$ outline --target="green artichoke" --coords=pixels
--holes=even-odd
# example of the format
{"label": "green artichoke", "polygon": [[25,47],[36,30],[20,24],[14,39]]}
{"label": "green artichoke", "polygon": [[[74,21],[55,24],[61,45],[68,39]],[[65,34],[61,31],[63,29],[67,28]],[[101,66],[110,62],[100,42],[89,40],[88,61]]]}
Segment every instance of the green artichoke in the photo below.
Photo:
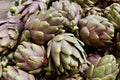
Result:
{"label": "green artichoke", "polygon": [[34,76],[30,74],[29,74],[26,72],[22,70],[15,68],[11,66],[6,66],[8,67],[4,68],[3,72],[3,76],[2,80],[35,80]]}
{"label": "green artichoke", "polygon": [[[65,18],[65,23],[63,24],[67,27],[66,30],[70,31],[74,31],[79,28],[77,26],[78,24],[78,22],[81,17],[83,11],[81,7],[76,3],[72,2],[69,1],[71,0],[60,0],[52,3],[52,7],[57,10],[60,11]],[[69,27],[70,30],[68,30]]]}
{"label": "green artichoke", "polygon": [[99,58],[94,61],[87,70],[86,72],[87,80],[116,80],[116,77],[119,71],[118,66],[118,64],[116,62],[116,58],[112,55],[106,55],[104,56]]}
{"label": "green artichoke", "polygon": [[45,51],[43,46],[40,46],[36,44],[28,42],[22,42],[17,48],[14,54],[14,60],[17,66],[18,67],[24,70],[26,70],[30,73],[37,73],[41,71],[42,69],[43,64],[44,64],[46,59],[45,56]]}
{"label": "green artichoke", "polygon": [[32,41],[38,44],[43,44],[50,40],[51,39],[57,34],[59,33],[63,33],[64,32],[63,28],[64,28],[63,24],[64,22],[64,17],[59,12],[54,10],[55,9],[50,8],[52,9],[47,10],[43,10],[39,13],[35,15],[32,15],[27,21],[25,25],[25,31],[23,33],[23,40],[30,40],[25,37],[27,37],[31,39],[31,41]]}
{"label": "green artichoke", "polygon": [[106,16],[109,20],[114,26],[116,30],[116,31],[120,31],[120,12],[119,14],[120,10],[120,4],[116,3],[114,3],[109,6],[105,8],[104,12]]}
{"label": "green artichoke", "polygon": [[112,42],[112,40],[114,36],[114,28],[112,24],[108,21],[109,20],[103,17],[94,15],[89,15],[91,16],[88,16],[84,18],[79,21],[79,28],[80,28],[79,30],[80,38],[85,44],[90,46],[93,47],[100,47],[104,46],[105,47],[111,44]]}
{"label": "green artichoke", "polygon": [[20,33],[23,29],[23,23],[18,19],[20,18],[13,17],[11,18],[0,22],[0,53],[3,54],[7,53],[9,50],[14,48],[18,41],[18,38]]}
{"label": "green artichoke", "polygon": [[80,71],[81,72],[83,72],[83,68],[84,64],[88,63],[87,62],[86,58],[86,54],[83,48],[84,45],[83,42],[82,42],[75,37],[74,36],[73,34],[69,33],[62,33],[64,34],[60,34],[58,35],[48,42],[47,55],[48,60],[49,58],[48,66],[44,69],[48,72],[45,74],[54,74],[54,73],[59,75],[64,74],[68,75],[71,74],[76,73]]}
{"label": "green artichoke", "polygon": [[41,0],[28,0],[22,3],[22,2],[23,1],[19,0],[21,3],[20,2],[18,6],[14,6],[10,8],[9,17],[10,15],[15,16],[13,15],[18,16],[19,16],[23,22],[27,22],[26,21],[30,16],[31,15],[35,13],[37,12],[35,11],[40,11],[44,9],[47,9],[47,7],[45,3]]}

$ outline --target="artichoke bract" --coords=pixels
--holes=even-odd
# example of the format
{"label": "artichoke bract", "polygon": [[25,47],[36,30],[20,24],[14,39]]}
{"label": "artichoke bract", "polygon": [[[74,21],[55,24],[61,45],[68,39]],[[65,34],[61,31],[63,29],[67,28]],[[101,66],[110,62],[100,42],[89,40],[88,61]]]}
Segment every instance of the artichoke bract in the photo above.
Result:
{"label": "artichoke bract", "polygon": [[35,80],[34,76],[30,74],[29,74],[26,72],[22,70],[15,68],[11,66],[6,66],[8,67],[4,68],[3,72],[3,76],[2,80]]}
{"label": "artichoke bract", "polygon": [[80,71],[83,72],[83,65],[87,63],[86,56],[86,54],[83,48],[84,44],[84,43],[79,40],[75,37],[74,36],[73,34],[69,33],[62,33],[64,34],[60,34],[58,35],[48,42],[47,55],[48,60],[49,58],[48,66],[44,69],[48,72],[45,74],[51,74],[55,73],[59,75],[64,74],[68,75],[71,74],[76,73]]}
{"label": "artichoke bract", "polygon": [[112,42],[112,40],[114,36],[114,31],[115,33],[114,26],[108,21],[109,20],[103,17],[94,15],[89,15],[91,16],[88,16],[84,18],[79,21],[79,25],[80,31],[79,29],[80,38],[85,44],[90,46],[93,47],[100,47],[105,46],[103,47],[110,45]]}
{"label": "artichoke bract", "polygon": [[67,28],[66,29],[70,28],[68,29],[71,29],[68,31],[74,31],[79,28],[77,27],[78,23],[78,22],[81,17],[83,11],[81,7],[81,5],[80,7],[77,3],[71,2],[69,1],[71,0],[60,0],[52,3],[52,7],[57,10],[60,11],[65,18],[65,23],[64,24]]}
{"label": "artichoke bract", "polygon": [[14,60],[17,66],[18,67],[24,70],[30,71],[28,72],[31,73],[37,73],[41,71],[43,69],[41,69],[43,65],[45,62],[44,63],[45,59],[45,51],[43,46],[40,46],[33,43],[27,42],[22,42],[17,48],[14,54]]}
{"label": "artichoke bract", "polygon": [[120,10],[120,4],[116,3],[114,3],[109,6],[105,8],[104,12],[106,16],[115,27],[116,31],[120,31],[120,12],[119,14]]}
{"label": "artichoke bract", "polygon": [[116,80],[116,77],[119,71],[118,66],[118,64],[116,62],[116,58],[112,55],[105,55],[105,56],[98,58],[93,62],[87,70],[86,72],[87,80]]}
{"label": "artichoke bract", "polygon": [[35,13],[36,11],[40,11],[44,9],[47,9],[47,7],[45,3],[41,0],[28,0],[22,3],[18,3],[20,4],[18,6],[14,6],[10,8],[10,12],[9,15],[14,16],[12,15],[17,16],[19,16],[23,22],[27,22],[26,21],[30,16],[31,15]]}
{"label": "artichoke bract", "polygon": [[0,53],[3,54],[7,53],[8,51],[14,47],[17,43],[20,32],[23,30],[23,23],[18,19],[20,18],[14,18],[16,17],[12,18],[11,18],[0,22]]}
{"label": "artichoke bract", "polygon": [[[32,41],[38,44],[43,44],[53,38],[56,34],[62,33],[66,30],[62,29],[64,28],[63,24],[64,22],[64,18],[61,13],[60,13],[57,11],[56,11],[52,8],[48,10],[43,10],[39,13],[35,14],[37,15],[32,15],[27,21],[25,25],[25,30],[28,30],[24,32],[26,33],[22,33],[25,34],[30,34],[30,37]],[[26,38],[25,36],[24,38]]]}

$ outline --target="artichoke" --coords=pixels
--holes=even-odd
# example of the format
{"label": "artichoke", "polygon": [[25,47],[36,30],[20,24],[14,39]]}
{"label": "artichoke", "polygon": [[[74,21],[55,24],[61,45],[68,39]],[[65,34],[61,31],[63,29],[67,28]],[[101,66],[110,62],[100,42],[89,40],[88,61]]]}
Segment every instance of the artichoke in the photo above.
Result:
{"label": "artichoke", "polygon": [[85,44],[90,46],[93,47],[97,48],[100,47],[104,47],[102,46],[106,47],[112,43],[112,40],[114,36],[114,28],[112,24],[108,21],[109,20],[103,17],[94,15],[89,15],[91,16],[88,16],[84,18],[79,21],[79,28],[80,28],[79,30],[80,38]]}
{"label": "artichoke", "polygon": [[7,53],[9,50],[14,48],[18,41],[18,38],[20,33],[23,29],[23,23],[18,19],[20,18],[14,17],[11,18],[0,22],[0,53],[3,54]]}
{"label": "artichoke", "polygon": [[29,74],[26,72],[22,70],[15,68],[11,66],[6,66],[8,67],[4,68],[3,72],[3,76],[2,80],[35,80],[34,76],[30,74]]}
{"label": "artichoke", "polygon": [[[52,7],[57,10],[60,11],[65,18],[65,23],[63,24],[67,27],[66,30],[70,31],[74,31],[79,28],[77,26],[78,24],[78,22],[81,17],[82,13],[83,12],[81,7],[76,3],[72,2],[69,1],[71,0],[60,0],[52,3]],[[68,30],[69,27],[70,30]]]}
{"label": "artichoke", "polygon": [[25,31],[23,33],[23,40],[30,40],[28,39],[27,38],[27,37],[31,39],[31,41],[33,41],[35,43],[39,44],[43,44],[50,40],[51,39],[57,34],[59,33],[63,33],[64,32],[63,28],[65,27],[63,25],[64,21],[64,17],[57,11],[56,11],[52,8],[48,10],[43,10],[39,13],[35,14],[37,15],[32,15],[27,21],[25,25]]}
{"label": "artichoke", "polygon": [[116,62],[116,58],[112,55],[105,55],[105,56],[98,58],[93,62],[87,70],[86,72],[87,80],[116,80],[116,77],[119,71],[118,66],[118,64]]}
{"label": "artichoke", "polygon": [[[119,20],[120,14],[120,0],[14,0],[13,5],[8,12],[8,19],[0,22],[0,76],[0,80],[120,80],[120,40],[120,18]],[[7,2],[4,0],[0,0],[0,4]]]}
{"label": "artichoke", "polygon": [[40,46],[36,44],[28,42],[22,42],[17,48],[14,54],[14,60],[17,66],[18,67],[27,71],[29,71],[29,73],[37,73],[41,71],[42,69],[43,64],[44,64],[46,59],[45,58],[45,51],[43,46]]}
{"label": "artichoke", "polygon": [[28,0],[22,3],[23,2],[20,0],[18,1],[21,1],[21,4],[20,2],[18,6],[14,6],[10,8],[9,16],[10,15],[14,16],[12,15],[19,16],[23,22],[27,22],[26,21],[30,16],[31,15],[35,13],[37,12],[35,11],[40,11],[44,9],[47,9],[47,7],[45,3],[41,0]]}
{"label": "artichoke", "polygon": [[106,16],[109,20],[114,26],[116,30],[116,31],[120,31],[120,12],[119,14],[120,10],[120,4],[116,3],[114,3],[109,6],[105,8],[104,12]]}
{"label": "artichoke", "polygon": [[74,36],[73,34],[69,33],[62,33],[64,34],[60,34],[58,35],[48,42],[47,55],[48,60],[49,58],[48,66],[44,69],[47,71],[46,74],[52,74],[54,73],[59,75],[64,74],[68,75],[71,74],[75,73],[80,71],[83,72],[83,68],[84,64],[88,63],[87,62],[86,58],[86,54],[83,48],[82,47],[84,46],[83,42],[82,42],[75,37]]}

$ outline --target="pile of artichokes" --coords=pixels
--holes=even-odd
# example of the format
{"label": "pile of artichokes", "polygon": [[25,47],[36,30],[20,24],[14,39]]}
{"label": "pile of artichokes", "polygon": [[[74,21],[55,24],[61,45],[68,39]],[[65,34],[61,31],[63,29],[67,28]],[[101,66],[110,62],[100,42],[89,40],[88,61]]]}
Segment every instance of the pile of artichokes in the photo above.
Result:
{"label": "pile of artichokes", "polygon": [[0,21],[0,80],[120,80],[120,0],[15,0],[12,7],[9,9],[7,19]]}

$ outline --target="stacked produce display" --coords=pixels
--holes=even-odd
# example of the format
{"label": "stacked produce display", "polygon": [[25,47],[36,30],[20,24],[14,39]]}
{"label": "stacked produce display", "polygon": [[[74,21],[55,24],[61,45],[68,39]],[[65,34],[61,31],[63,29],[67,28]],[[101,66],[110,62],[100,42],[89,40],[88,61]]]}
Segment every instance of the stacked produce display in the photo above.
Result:
{"label": "stacked produce display", "polygon": [[12,7],[8,10],[8,18],[0,22],[0,80],[120,80],[120,0],[15,0]]}

